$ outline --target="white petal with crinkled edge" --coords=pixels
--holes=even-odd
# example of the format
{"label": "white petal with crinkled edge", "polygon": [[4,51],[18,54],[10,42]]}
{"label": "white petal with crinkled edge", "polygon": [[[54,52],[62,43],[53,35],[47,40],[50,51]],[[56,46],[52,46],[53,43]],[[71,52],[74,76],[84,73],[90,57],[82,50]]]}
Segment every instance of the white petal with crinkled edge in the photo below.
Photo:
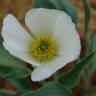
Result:
{"label": "white petal with crinkled edge", "polygon": [[67,15],[61,14],[57,19],[55,23],[54,32],[53,31],[53,36],[56,40],[57,43],[58,41],[59,50],[56,58],[51,62],[48,63],[50,64],[45,65],[44,63],[43,66],[42,66],[35,68],[33,72],[32,71],[31,79],[34,81],[40,81],[50,77],[52,75],[58,70],[63,67],[68,63],[76,59],[77,59],[80,54],[81,47],[80,43],[80,39],[79,36],[76,31],[75,26],[72,22],[71,18],[68,16],[67,18]]}
{"label": "white petal with crinkled edge", "polygon": [[24,29],[14,16],[10,14],[8,14],[4,19],[2,31],[1,33],[3,37],[4,41],[6,41],[7,44],[8,42],[8,46],[9,44],[11,48],[12,47],[17,50],[20,51],[26,51],[30,50],[29,46],[32,41],[32,38]]}
{"label": "white petal with crinkled edge", "polygon": [[35,66],[40,66],[40,64],[38,62],[34,61],[34,60],[30,55],[30,51],[19,51],[15,49],[10,46],[4,41],[3,42],[3,46],[4,46],[6,50],[8,50],[10,54],[18,58],[19,59],[20,59],[30,64],[34,67],[34,66],[37,67]]}
{"label": "white petal with crinkled edge", "polygon": [[65,56],[61,57],[63,56],[57,57],[51,62],[49,62],[49,64],[38,67],[36,67],[33,71],[31,75],[31,80],[34,81],[41,81],[50,77],[51,76],[57,71],[63,67],[68,63],[74,60],[75,59],[77,59],[75,57],[71,56],[70,55],[68,59],[68,57],[64,55]]}
{"label": "white petal with crinkled edge", "polygon": [[31,10],[27,12],[25,19],[26,24],[27,24],[30,29],[31,31],[32,29],[32,31],[35,35],[38,34],[46,34],[48,32],[50,35],[50,32],[52,36],[54,28],[54,27],[56,20],[58,17],[59,16],[63,14],[68,18],[70,17],[65,13],[64,12],[52,9],[49,9],[39,8],[37,9],[31,9]]}

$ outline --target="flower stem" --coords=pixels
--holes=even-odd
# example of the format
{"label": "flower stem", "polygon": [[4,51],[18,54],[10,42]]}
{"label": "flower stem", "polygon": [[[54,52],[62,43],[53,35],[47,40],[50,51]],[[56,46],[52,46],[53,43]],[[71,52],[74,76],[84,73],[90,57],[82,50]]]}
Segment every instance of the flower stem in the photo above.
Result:
{"label": "flower stem", "polygon": [[84,82],[86,91],[89,92],[91,86],[90,81],[89,69],[88,71],[87,68],[86,68],[84,72],[83,77]]}
{"label": "flower stem", "polygon": [[57,71],[54,75],[54,81],[57,82],[59,77],[59,72]]}
{"label": "flower stem", "polygon": [[[90,18],[91,14],[89,5],[87,1],[88,0],[82,0],[84,8],[84,19],[85,17],[84,26],[84,36],[86,47],[85,57],[90,51],[90,45],[91,41],[90,40],[90,36],[88,30],[89,25],[90,21]],[[92,71],[91,67],[92,68],[91,64],[89,64],[84,71],[83,77],[85,86],[85,89],[89,94],[88,96],[93,96],[92,93],[92,88],[91,81]],[[91,95],[90,94],[91,93]]]}

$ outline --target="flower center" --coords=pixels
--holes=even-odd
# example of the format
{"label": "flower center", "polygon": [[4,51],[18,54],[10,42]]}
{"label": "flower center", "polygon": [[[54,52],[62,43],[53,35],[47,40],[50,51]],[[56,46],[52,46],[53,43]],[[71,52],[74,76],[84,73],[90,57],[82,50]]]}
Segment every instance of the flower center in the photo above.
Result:
{"label": "flower center", "polygon": [[40,45],[39,46],[40,50],[44,51],[48,50],[48,48],[49,44],[43,40],[42,40]]}
{"label": "flower center", "polygon": [[37,37],[32,44],[32,55],[36,60],[43,61],[49,60],[53,58],[56,54],[57,50],[56,42],[49,37],[48,36],[46,37]]}

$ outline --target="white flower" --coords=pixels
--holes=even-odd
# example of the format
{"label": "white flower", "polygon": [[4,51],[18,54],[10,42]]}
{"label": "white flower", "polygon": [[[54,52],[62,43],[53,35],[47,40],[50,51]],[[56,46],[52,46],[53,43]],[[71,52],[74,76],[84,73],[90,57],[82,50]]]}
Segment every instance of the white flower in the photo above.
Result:
{"label": "white flower", "polygon": [[37,8],[39,9],[33,9],[27,12],[25,19],[25,21],[27,25],[32,32],[32,35],[28,34],[26,31],[17,20],[15,17],[10,14],[5,17],[4,19],[2,31],[2,35],[4,40],[3,44],[6,50],[7,50],[14,56],[29,63],[33,66],[35,66],[31,76],[32,81],[40,81],[49,77],[58,70],[63,67],[68,63],[74,60],[79,57],[81,47],[80,44],[80,39],[77,32],[76,31],[75,26],[72,22],[71,17],[69,16],[64,12],[51,9]]}

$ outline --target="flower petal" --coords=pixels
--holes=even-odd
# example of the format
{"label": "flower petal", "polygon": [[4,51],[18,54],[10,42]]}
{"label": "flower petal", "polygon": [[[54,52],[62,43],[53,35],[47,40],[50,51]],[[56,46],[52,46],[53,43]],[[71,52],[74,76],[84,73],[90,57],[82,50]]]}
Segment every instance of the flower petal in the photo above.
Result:
{"label": "flower petal", "polygon": [[15,49],[20,51],[20,50],[24,51],[28,51],[30,49],[28,49],[30,41],[32,41],[32,40],[31,36],[27,33],[21,25],[22,24],[18,24],[20,23],[16,20],[16,18],[10,14],[8,15],[4,18],[4,19],[2,31],[1,33],[3,37],[4,41],[6,41],[6,43],[9,43],[7,44],[11,46],[9,47],[13,47]]}
{"label": "flower petal", "polygon": [[80,54],[81,47],[80,43],[80,39],[78,33],[76,31],[75,26],[72,22],[71,18],[64,13],[65,14],[62,14],[57,18],[56,23],[54,29],[53,35],[56,40],[58,40],[55,42],[58,42],[59,50],[56,58],[51,62],[48,63],[50,64],[42,64],[45,66],[42,66],[35,68],[33,72],[32,71],[31,79],[34,81],[40,81],[50,77],[53,74],[58,70],[63,67],[68,63],[76,59],[77,59]]}
{"label": "flower petal", "polygon": [[34,81],[41,81],[50,77],[54,72],[55,71],[50,68],[42,67],[39,67],[35,68],[36,69],[32,72],[31,76],[31,80]]}
{"label": "flower petal", "polygon": [[68,59],[71,55],[72,56],[76,59],[80,54],[81,47],[79,34],[76,32],[75,24],[73,24],[71,18],[66,16],[67,15],[63,14],[62,15],[58,17],[54,28],[54,33],[53,31],[54,35],[53,35],[55,39],[56,37],[56,39],[58,43],[59,49],[59,53],[58,51],[59,55],[58,53],[59,56],[65,55],[65,54],[69,56]]}
{"label": "flower petal", "polygon": [[31,31],[32,29],[32,31],[35,35],[38,34],[44,34],[45,33],[46,35],[47,32],[52,34],[56,20],[59,15],[63,13],[57,10],[51,9],[37,8],[39,9],[31,9],[31,10],[27,12],[25,19],[26,24],[27,24],[30,29]]}
{"label": "flower petal", "polygon": [[70,62],[76,59],[76,57],[72,56],[71,57],[72,54],[69,55],[71,56],[66,55],[58,57],[57,57],[51,62],[48,63],[50,64],[45,64],[44,66],[44,64],[41,66],[35,68],[32,73],[31,77],[32,81],[41,81],[50,77],[51,76],[57,71],[63,67]]}
{"label": "flower petal", "polygon": [[30,64],[34,67],[35,66],[40,66],[40,64],[38,62],[34,61],[34,60],[30,55],[30,51],[19,51],[15,49],[10,46],[4,41],[3,43],[3,47],[4,46],[6,50],[8,50],[10,54],[11,54],[19,59],[20,59]]}

